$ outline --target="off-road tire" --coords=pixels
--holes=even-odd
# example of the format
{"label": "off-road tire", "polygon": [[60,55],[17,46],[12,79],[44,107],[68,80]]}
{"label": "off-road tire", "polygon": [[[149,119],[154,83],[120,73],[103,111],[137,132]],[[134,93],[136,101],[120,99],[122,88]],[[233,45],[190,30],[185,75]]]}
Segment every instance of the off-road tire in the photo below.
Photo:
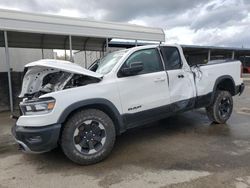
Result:
{"label": "off-road tire", "polygon": [[[81,110],[72,115],[64,125],[61,137],[61,147],[64,153],[69,159],[78,164],[83,165],[87,165],[96,163],[101,161],[107,157],[110,153],[114,145],[116,137],[115,127],[113,122],[109,116],[102,111],[97,109],[84,109],[86,110]],[[93,154],[84,154],[77,149],[75,145],[74,137],[74,133],[77,128],[80,125],[84,122],[89,120],[93,120],[101,122],[101,123],[105,129],[106,138],[105,142],[99,151]]]}
{"label": "off-road tire", "polygon": [[[219,91],[216,91],[212,104],[207,107],[206,108],[207,115],[210,120],[215,123],[222,124],[226,123],[226,122],[230,117],[232,113],[233,109],[233,102],[232,95],[227,91],[217,90]],[[223,100],[227,100],[229,104],[228,111],[229,112],[225,113],[222,117],[220,110],[220,107]]]}

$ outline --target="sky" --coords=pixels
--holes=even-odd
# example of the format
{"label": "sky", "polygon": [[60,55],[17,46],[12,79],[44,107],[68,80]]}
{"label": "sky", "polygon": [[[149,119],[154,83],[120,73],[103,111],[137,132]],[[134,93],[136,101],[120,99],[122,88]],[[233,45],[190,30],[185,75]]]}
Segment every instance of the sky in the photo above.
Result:
{"label": "sky", "polygon": [[250,0],[132,0],[75,0],[0,0],[0,8],[19,10],[29,12],[51,14],[100,20],[134,24],[152,27],[159,27],[163,29],[166,35],[166,43],[192,44],[197,45],[211,45],[237,47],[250,47]]}

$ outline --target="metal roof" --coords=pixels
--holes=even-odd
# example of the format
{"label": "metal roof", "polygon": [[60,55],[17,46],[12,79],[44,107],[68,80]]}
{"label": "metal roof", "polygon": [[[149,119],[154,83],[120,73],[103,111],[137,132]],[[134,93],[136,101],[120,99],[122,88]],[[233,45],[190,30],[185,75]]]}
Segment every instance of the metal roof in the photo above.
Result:
{"label": "metal roof", "polygon": [[152,42],[145,42],[137,41],[139,42],[124,41],[110,41],[109,44],[110,47],[126,48],[130,48],[133,47],[138,46],[151,45],[158,44],[160,43]]}
{"label": "metal roof", "polygon": [[[28,48],[50,49],[69,49],[69,36],[67,35],[53,35],[49,34],[31,33],[24,32],[8,31],[8,41],[9,47]],[[75,50],[83,50],[98,51],[102,51],[104,47],[106,42],[106,38],[101,38],[72,36],[72,48]],[[4,47],[4,37],[2,33],[0,31],[0,47]]]}
{"label": "metal roof", "polygon": [[10,10],[0,9],[0,30],[5,30],[14,32],[19,32],[36,34],[53,35],[71,35],[76,37],[97,38],[109,38],[130,39],[135,40],[158,41],[165,41],[165,35],[163,30],[159,28],[146,27],[129,24],[125,24],[113,22],[96,21],[92,20],[76,18],[60,16],[50,15],[31,13],[27,13],[18,11]]}
{"label": "metal roof", "polygon": [[190,45],[181,45],[185,52],[191,53],[195,55],[201,54],[203,53],[207,53],[209,49],[210,51],[211,49],[212,54],[216,55],[217,54],[223,54],[235,52],[238,54],[236,55],[250,55],[250,48],[231,47],[213,46],[208,46]]}
{"label": "metal roof", "polygon": [[232,47],[216,46],[208,46],[192,45],[180,45],[184,48],[188,48],[192,49],[190,48],[199,49],[209,49],[214,50],[212,49],[220,50],[224,50],[239,51],[250,51],[250,48],[246,48],[242,47],[243,48],[237,47]]}

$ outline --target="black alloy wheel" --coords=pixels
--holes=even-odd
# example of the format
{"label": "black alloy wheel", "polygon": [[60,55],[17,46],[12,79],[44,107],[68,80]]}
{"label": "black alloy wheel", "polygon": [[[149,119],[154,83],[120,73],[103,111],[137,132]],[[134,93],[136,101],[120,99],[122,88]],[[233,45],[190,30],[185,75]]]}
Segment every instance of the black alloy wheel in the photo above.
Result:
{"label": "black alloy wheel", "polygon": [[228,116],[229,112],[230,113],[232,106],[232,105],[229,98],[228,97],[224,97],[224,99],[223,97],[219,104],[219,112],[221,117],[225,117]]}
{"label": "black alloy wheel", "polygon": [[74,144],[78,151],[84,154],[93,154],[101,150],[106,140],[106,132],[104,127],[101,122],[99,122],[95,120],[86,120],[80,126],[75,129],[74,134]]}

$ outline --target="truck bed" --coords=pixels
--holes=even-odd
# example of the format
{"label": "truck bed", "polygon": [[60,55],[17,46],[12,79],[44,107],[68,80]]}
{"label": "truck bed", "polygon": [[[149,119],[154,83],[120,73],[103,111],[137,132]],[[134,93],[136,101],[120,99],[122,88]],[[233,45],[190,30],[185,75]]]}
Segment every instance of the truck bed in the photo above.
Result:
{"label": "truck bed", "polygon": [[241,62],[239,61],[227,60],[228,61],[222,60],[224,61],[213,61],[206,63],[208,64],[203,64],[198,66],[194,66],[193,69],[195,73],[196,77],[195,78],[197,93],[198,96],[200,96],[208,94],[213,91],[214,86],[217,78],[222,76],[226,78],[226,77],[230,77],[234,79],[231,80],[234,80],[236,86],[241,84],[242,83],[242,79],[240,78],[241,70]]}

